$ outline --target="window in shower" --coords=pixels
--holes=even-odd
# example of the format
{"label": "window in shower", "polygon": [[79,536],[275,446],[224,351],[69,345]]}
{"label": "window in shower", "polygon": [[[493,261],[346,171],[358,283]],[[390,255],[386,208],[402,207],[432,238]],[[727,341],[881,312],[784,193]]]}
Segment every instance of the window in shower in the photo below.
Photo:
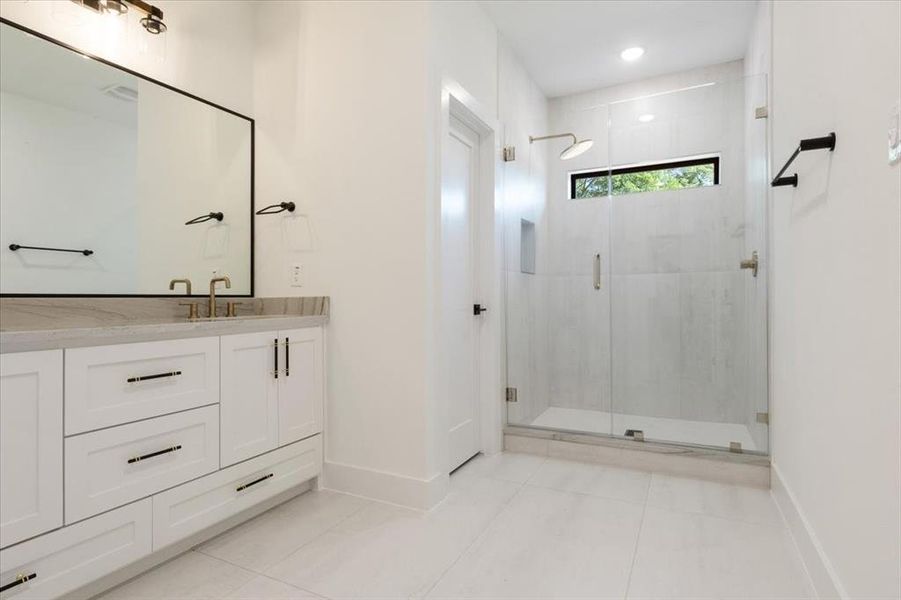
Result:
{"label": "window in shower", "polygon": [[620,195],[638,192],[660,191],[710,186],[719,184],[719,156],[709,156],[700,158],[653,163],[570,174],[570,199],[581,199],[611,195]]}

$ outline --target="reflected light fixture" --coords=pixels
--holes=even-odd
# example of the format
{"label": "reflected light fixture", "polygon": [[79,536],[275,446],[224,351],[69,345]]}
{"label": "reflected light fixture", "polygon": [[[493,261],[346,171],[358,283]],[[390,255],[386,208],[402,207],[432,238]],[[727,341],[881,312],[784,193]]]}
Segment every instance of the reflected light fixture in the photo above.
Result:
{"label": "reflected light fixture", "polygon": [[644,47],[637,47],[628,48],[622,51],[620,55],[623,60],[629,62],[635,61],[641,57],[645,52]]}
{"label": "reflected light fixture", "polygon": [[643,123],[647,123],[653,121],[655,117],[655,115],[649,113],[647,114],[643,114],[638,117],[638,121]]}
{"label": "reflected light fixture", "polygon": [[142,12],[145,16],[140,19],[140,23],[149,34],[157,35],[165,32],[168,28],[163,21],[163,11],[159,8],[148,3],[143,0],[70,0],[75,3],[100,14],[125,15],[130,7]]}
{"label": "reflected light fixture", "polygon": [[573,158],[582,154],[592,147],[593,143],[592,139],[584,139],[580,141],[573,133],[558,134],[543,136],[529,137],[530,144],[536,141],[568,137],[572,138],[573,143],[566,147],[560,154],[560,160],[567,160]]}

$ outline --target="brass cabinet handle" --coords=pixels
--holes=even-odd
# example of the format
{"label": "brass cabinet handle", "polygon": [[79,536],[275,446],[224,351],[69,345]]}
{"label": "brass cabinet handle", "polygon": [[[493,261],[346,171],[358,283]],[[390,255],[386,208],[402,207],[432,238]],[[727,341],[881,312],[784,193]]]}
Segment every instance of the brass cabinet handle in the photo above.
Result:
{"label": "brass cabinet handle", "polygon": [[180,371],[175,371],[143,376],[128,377],[127,383],[133,383],[143,381],[165,378],[179,376],[183,373],[179,370]]}
{"label": "brass cabinet handle", "polygon": [[287,378],[290,374],[290,365],[289,367],[290,359],[290,344],[289,339],[290,338],[286,337],[285,342],[285,368],[284,373]]}
{"label": "brass cabinet handle", "polygon": [[273,477],[274,476],[273,472],[263,476],[257,479],[246,484],[241,485],[236,488],[236,492],[239,492]]}
{"label": "brass cabinet handle", "polygon": [[182,448],[181,444],[168,448],[147,454],[141,456],[135,457],[128,459],[127,463],[130,464],[139,462],[143,460],[151,458],[180,450]]}
{"label": "brass cabinet handle", "polygon": [[277,338],[276,338],[273,345],[274,357],[274,369],[273,374],[275,379],[278,379],[278,349],[279,343]]}
{"label": "brass cabinet handle", "polygon": [[36,578],[38,574],[34,573],[29,574],[17,574],[15,580],[11,582],[0,587],[0,593],[25,583]]}

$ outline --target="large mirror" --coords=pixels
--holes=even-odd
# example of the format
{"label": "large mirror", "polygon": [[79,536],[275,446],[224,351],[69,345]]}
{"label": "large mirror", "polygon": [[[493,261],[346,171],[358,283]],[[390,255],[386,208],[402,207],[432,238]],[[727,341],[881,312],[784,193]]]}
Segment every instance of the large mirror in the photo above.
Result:
{"label": "large mirror", "polygon": [[228,276],[232,286],[218,293],[235,296],[252,296],[253,120],[130,72],[87,56],[5,21],[0,26],[0,295],[185,295],[185,285],[169,286],[172,279],[191,279],[195,296],[204,294],[212,277]]}

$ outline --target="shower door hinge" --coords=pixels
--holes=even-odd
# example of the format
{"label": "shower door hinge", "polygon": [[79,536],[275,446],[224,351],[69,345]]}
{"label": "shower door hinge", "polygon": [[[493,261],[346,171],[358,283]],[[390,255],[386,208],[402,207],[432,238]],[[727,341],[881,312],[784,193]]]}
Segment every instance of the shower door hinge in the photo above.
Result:
{"label": "shower door hinge", "polygon": [[758,412],[756,415],[756,419],[757,423],[764,424],[769,424],[769,419],[768,412]]}
{"label": "shower door hinge", "polygon": [[503,149],[503,160],[506,162],[510,162],[515,161],[516,157],[515,148],[514,146],[505,146]]}
{"label": "shower door hinge", "polygon": [[768,118],[768,107],[766,106],[755,107],[755,119],[759,119]]}
{"label": "shower door hinge", "polygon": [[733,453],[742,453],[742,446],[740,442],[733,442],[735,441],[729,443],[729,451]]}
{"label": "shower door hinge", "polygon": [[512,387],[506,387],[506,401],[514,403],[518,401],[517,396],[517,389]]}

